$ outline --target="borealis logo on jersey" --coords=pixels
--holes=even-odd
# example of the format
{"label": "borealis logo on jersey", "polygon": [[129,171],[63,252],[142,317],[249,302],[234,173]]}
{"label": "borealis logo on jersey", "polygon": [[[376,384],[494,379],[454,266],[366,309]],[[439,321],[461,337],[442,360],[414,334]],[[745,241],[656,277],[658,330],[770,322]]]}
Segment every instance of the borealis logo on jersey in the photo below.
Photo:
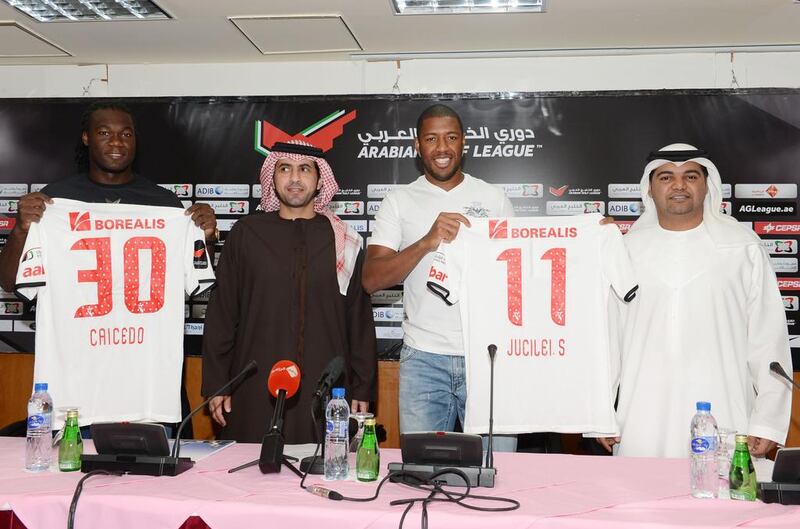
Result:
{"label": "borealis logo on jersey", "polygon": [[82,212],[69,212],[70,231],[89,231],[93,229],[100,231],[125,230],[135,230],[164,229],[166,225],[165,219],[161,218],[128,218],[116,219],[112,218],[92,220],[90,212],[86,211]]}
{"label": "borealis logo on jersey", "polygon": [[508,220],[493,220],[489,220],[488,229],[489,227],[489,239],[504,239],[508,237]]}
{"label": "borealis logo on jersey", "polygon": [[89,212],[70,212],[69,217],[70,227],[71,231],[87,231],[91,229],[91,221]]}
{"label": "borealis logo on jersey", "polygon": [[490,239],[534,239],[557,238],[574,238],[578,236],[578,232],[576,227],[555,226],[529,227],[508,227],[508,220],[500,220],[490,219],[488,225]]}
{"label": "borealis logo on jersey", "polygon": [[264,120],[257,121],[255,125],[255,150],[265,156],[269,155],[271,147],[277,142],[287,142],[291,140],[299,140],[310,144],[326,152],[332,148],[334,140],[343,134],[345,125],[354,120],[357,115],[356,109],[348,113],[343,110],[338,110],[305,128],[296,134],[292,135],[282,130],[268,121]]}

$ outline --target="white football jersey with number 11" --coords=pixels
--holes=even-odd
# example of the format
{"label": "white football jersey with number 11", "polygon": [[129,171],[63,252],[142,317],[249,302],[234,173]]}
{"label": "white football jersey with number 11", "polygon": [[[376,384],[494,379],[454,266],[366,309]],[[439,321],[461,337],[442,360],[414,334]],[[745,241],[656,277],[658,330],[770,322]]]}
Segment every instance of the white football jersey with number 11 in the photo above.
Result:
{"label": "white football jersey with number 11", "polygon": [[[78,406],[81,425],[107,421],[140,421],[177,422],[181,419],[180,393],[183,352],[184,293],[196,294],[214,285],[214,276],[204,242],[204,234],[180,208],[88,203],[55,198],[47,207],[41,221],[31,225],[20,262],[16,283],[17,293],[28,299],[37,298],[36,321],[35,381],[48,382],[55,408]],[[53,428],[60,428],[64,417],[56,412]]]}
{"label": "white football jersey with number 11", "polygon": [[531,432],[615,432],[617,428],[614,412],[612,391],[616,360],[610,355],[607,305],[610,294],[629,301],[636,294],[636,281],[618,228],[614,225],[600,225],[600,214],[567,217],[521,217],[502,219],[471,219],[471,228],[462,226],[454,243],[440,245],[429,273],[429,289],[448,303],[460,304],[466,356],[467,401],[464,431],[468,433],[488,433],[489,413],[490,359],[487,350],[489,344],[496,344],[494,399],[494,432],[507,434]]}

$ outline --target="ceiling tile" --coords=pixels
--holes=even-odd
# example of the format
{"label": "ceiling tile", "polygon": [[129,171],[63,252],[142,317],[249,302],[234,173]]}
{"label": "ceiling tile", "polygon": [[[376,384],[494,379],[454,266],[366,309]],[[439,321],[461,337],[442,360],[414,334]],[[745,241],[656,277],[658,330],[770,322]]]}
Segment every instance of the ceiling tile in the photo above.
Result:
{"label": "ceiling tile", "polygon": [[0,57],[69,57],[70,54],[55,44],[51,43],[15,22],[4,22],[0,21]]}
{"label": "ceiling tile", "polygon": [[279,17],[238,17],[230,19],[248,40],[263,54],[328,52],[345,51],[361,51],[362,48],[341,16],[281,16]]}

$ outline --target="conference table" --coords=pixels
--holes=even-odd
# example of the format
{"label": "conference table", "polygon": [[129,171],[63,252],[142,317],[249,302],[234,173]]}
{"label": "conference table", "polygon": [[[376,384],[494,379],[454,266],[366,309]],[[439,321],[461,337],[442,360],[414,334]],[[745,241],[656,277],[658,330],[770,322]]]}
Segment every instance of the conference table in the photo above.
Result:
{"label": "conference table", "polygon": [[[430,529],[447,528],[547,528],[574,529],[603,527],[624,528],[743,528],[800,529],[800,507],[726,500],[694,499],[689,495],[688,460],[514,453],[496,453],[497,482],[494,488],[472,489],[475,494],[512,498],[520,502],[520,508],[510,512],[478,512],[455,504],[435,503],[428,506],[428,520]],[[398,527],[404,506],[390,506],[390,500],[425,497],[427,493],[401,484],[387,483],[376,501],[365,503],[334,501],[311,494],[299,488],[300,479],[285,468],[280,474],[263,475],[256,466],[229,475],[226,470],[258,457],[259,444],[236,444],[197,462],[194,468],[176,477],[124,476],[92,476],[85,482],[75,518],[75,528],[223,529],[327,527],[377,529]],[[29,473],[23,470],[25,439],[0,437],[0,528],[48,529],[65,527],[68,509],[76,485],[83,473]],[[351,497],[371,497],[377,484],[352,481],[325,482],[318,476],[309,476],[305,484],[321,484]],[[416,504],[404,521],[405,528],[419,528],[421,507]],[[381,450],[383,476],[388,462],[401,460],[399,450]],[[484,502],[472,501],[474,505],[497,506]]]}

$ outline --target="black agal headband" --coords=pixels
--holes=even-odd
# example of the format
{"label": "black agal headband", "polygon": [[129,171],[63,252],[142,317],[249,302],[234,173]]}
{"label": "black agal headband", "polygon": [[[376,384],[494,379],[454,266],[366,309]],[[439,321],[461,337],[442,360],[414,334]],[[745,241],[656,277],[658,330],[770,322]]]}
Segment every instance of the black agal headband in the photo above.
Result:
{"label": "black agal headband", "polygon": [[296,154],[325,159],[325,153],[320,149],[316,147],[305,145],[292,143],[276,142],[272,147],[272,152],[281,152],[285,153]]}
{"label": "black agal headband", "polygon": [[675,150],[671,151],[663,150],[655,151],[650,153],[647,158],[648,163],[652,161],[661,159],[673,162],[680,162],[689,160],[693,158],[703,157],[707,159],[707,151],[700,149],[693,150]]}

